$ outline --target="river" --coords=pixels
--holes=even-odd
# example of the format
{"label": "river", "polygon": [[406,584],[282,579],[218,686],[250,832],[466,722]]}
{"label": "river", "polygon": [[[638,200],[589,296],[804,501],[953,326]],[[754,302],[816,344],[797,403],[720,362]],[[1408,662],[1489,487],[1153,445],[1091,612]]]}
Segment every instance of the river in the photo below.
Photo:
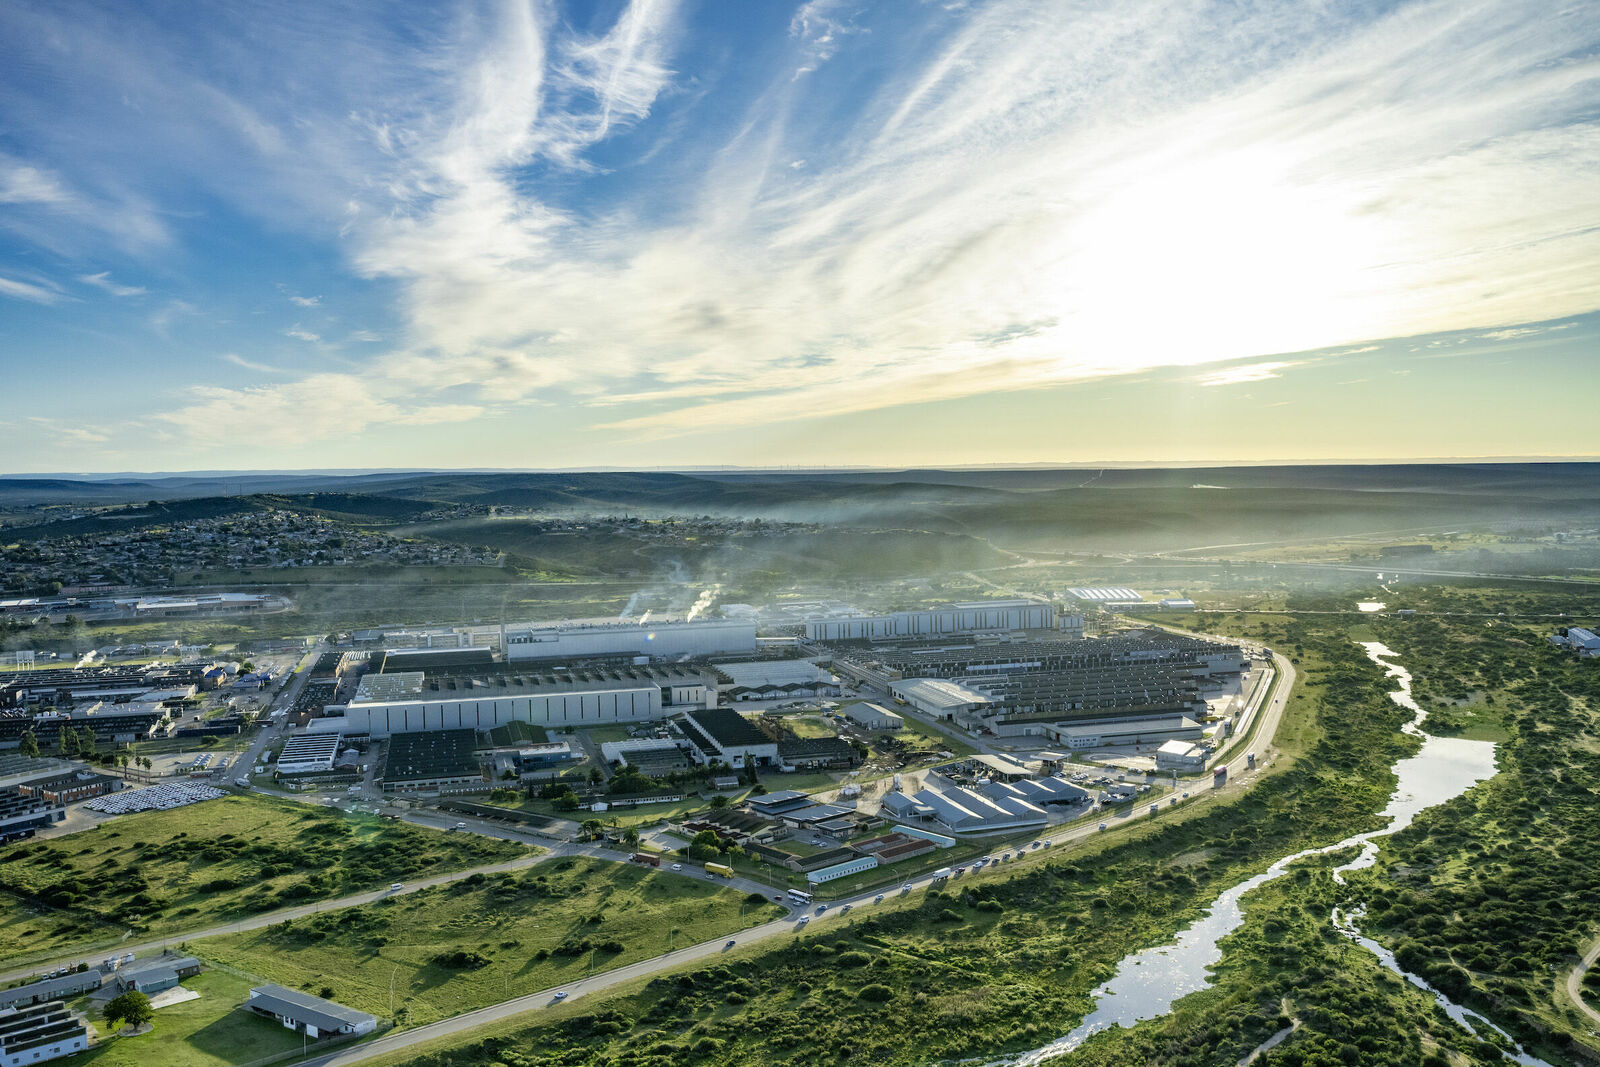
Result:
{"label": "river", "polygon": [[[1362,642],[1367,655],[1397,681],[1399,688],[1388,695],[1397,704],[1415,714],[1401,729],[1424,739],[1419,752],[1396,763],[1397,786],[1382,814],[1389,821],[1381,829],[1355,835],[1331,845],[1305,850],[1275,861],[1267,870],[1224,891],[1201,919],[1177,935],[1175,942],[1124,957],[1112,978],[1093,991],[1094,1008],[1077,1028],[1056,1041],[1022,1054],[989,1062],[988,1067],[1031,1067],[1070,1053],[1095,1033],[1116,1026],[1127,1027],[1168,1014],[1177,1000],[1211,986],[1209,970],[1222,959],[1218,942],[1240,926],[1244,917],[1239,900],[1248,892],[1287,873],[1293,863],[1309,857],[1364,846],[1357,858],[1335,870],[1335,875],[1373,865],[1377,857],[1378,839],[1406,829],[1420,812],[1458,796],[1496,773],[1494,743],[1428,736],[1420,728],[1427,714],[1412,698],[1410,672],[1392,661],[1397,654],[1378,642]],[[1386,950],[1358,934],[1352,916],[1335,913],[1334,920],[1344,934],[1375,953],[1396,973],[1402,973]],[[1448,1015],[1469,1030],[1475,1030],[1469,1018],[1499,1030],[1436,992],[1419,978],[1406,974],[1407,980],[1435,994]],[[1526,1067],[1549,1067],[1518,1049],[1514,1058]]]}

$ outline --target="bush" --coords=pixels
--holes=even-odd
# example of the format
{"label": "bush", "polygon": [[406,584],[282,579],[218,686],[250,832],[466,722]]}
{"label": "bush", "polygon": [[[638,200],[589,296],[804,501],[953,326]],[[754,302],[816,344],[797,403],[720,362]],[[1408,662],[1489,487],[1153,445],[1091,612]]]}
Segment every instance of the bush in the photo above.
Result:
{"label": "bush", "polygon": [[491,960],[477,952],[462,950],[456,950],[451,952],[437,954],[432,959],[433,963],[443,968],[460,970],[473,969],[479,969],[489,964]]}
{"label": "bush", "polygon": [[839,955],[837,959],[838,966],[847,968],[854,967],[862,967],[868,965],[870,958],[866,953],[858,951],[849,951]]}
{"label": "bush", "polygon": [[894,992],[889,986],[881,984],[872,984],[862,988],[858,994],[858,998],[865,1001],[880,1003],[889,1001],[893,998]]}

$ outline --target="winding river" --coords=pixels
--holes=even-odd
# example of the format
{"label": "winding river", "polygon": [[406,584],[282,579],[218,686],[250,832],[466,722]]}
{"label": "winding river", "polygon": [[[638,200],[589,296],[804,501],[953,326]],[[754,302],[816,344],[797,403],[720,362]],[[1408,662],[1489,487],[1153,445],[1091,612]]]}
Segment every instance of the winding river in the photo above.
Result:
{"label": "winding river", "polygon": [[[1389,821],[1383,828],[1350,837],[1331,845],[1307,850],[1279,859],[1264,872],[1225,890],[1202,918],[1179,934],[1174,942],[1124,957],[1112,978],[1093,991],[1094,1008],[1079,1026],[1065,1036],[1029,1052],[989,1062],[988,1067],[1031,1067],[1070,1053],[1096,1032],[1116,1026],[1127,1027],[1168,1014],[1176,1000],[1210,986],[1209,970],[1222,959],[1218,942],[1240,926],[1244,918],[1240,900],[1246,893],[1285,874],[1297,860],[1364,845],[1356,859],[1336,869],[1334,876],[1373,865],[1377,857],[1378,839],[1404,830],[1420,812],[1458,796],[1496,773],[1494,743],[1425,735],[1420,727],[1427,714],[1412,698],[1410,672],[1392,661],[1397,654],[1379,642],[1363,642],[1363,649],[1399,686],[1389,697],[1415,715],[1401,729],[1424,740],[1419,752],[1394,764],[1398,783],[1382,815]],[[1385,948],[1359,934],[1352,915],[1335,913],[1334,921],[1342,933],[1378,956],[1390,969],[1435,995],[1449,1017],[1476,1034],[1475,1023],[1495,1030],[1509,1042],[1509,1037],[1482,1017],[1456,1005],[1415,976],[1401,971]],[[1518,1048],[1513,1059],[1527,1067],[1549,1067]]]}

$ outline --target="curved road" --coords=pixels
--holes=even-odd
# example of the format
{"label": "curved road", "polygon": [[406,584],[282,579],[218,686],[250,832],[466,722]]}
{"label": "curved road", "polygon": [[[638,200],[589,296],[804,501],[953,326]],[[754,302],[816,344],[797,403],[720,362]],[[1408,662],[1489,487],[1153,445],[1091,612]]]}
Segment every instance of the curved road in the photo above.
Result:
{"label": "curved road", "polygon": [[1600,958],[1600,939],[1597,939],[1580,962],[1569,974],[1567,978],[1566,988],[1572,1002],[1598,1026],[1600,1026],[1600,1012],[1593,1008],[1583,999],[1581,984],[1586,973]]}

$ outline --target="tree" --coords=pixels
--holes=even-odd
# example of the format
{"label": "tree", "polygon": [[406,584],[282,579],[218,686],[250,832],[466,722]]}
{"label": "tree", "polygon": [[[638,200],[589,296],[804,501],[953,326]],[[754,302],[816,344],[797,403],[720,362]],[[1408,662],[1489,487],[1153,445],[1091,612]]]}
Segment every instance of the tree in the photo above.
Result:
{"label": "tree", "polygon": [[588,774],[588,779],[591,784],[599,784],[603,779],[602,772],[596,767],[592,767]]}
{"label": "tree", "polygon": [[29,758],[37,758],[40,754],[40,750],[34,730],[30,727],[22,733],[20,742],[19,751],[22,756]]}
{"label": "tree", "polygon": [[629,848],[638,848],[640,841],[640,835],[637,828],[629,827],[623,831],[623,841]]}
{"label": "tree", "polygon": [[603,831],[603,825],[598,819],[589,819],[581,823],[580,829],[584,836],[591,839],[599,836]]}
{"label": "tree", "polygon": [[78,732],[78,750],[83,757],[92,759],[97,753],[97,745],[95,736],[92,729],[87,725],[80,728]]}
{"label": "tree", "polygon": [[147,771],[153,770],[153,762],[149,757],[141,756],[139,760],[140,765]]}
{"label": "tree", "polygon": [[154,1013],[146,994],[135,990],[121,994],[109,1001],[102,1010],[102,1014],[110,1028],[114,1031],[126,1024],[136,1028],[152,1021]]}
{"label": "tree", "polygon": [[719,809],[726,808],[729,803],[728,797],[719,794],[713,796],[710,801],[710,807],[714,809]]}
{"label": "tree", "polygon": [[58,751],[64,756],[77,756],[79,749],[79,739],[75,730],[63,725],[60,729],[58,735]]}

